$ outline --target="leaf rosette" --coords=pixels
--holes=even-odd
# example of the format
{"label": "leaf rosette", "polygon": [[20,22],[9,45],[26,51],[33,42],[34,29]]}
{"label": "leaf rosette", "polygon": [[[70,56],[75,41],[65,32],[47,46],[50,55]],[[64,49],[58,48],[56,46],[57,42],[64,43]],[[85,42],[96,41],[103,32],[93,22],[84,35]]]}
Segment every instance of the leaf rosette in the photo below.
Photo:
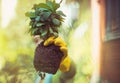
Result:
{"label": "leaf rosette", "polygon": [[32,7],[32,11],[30,12],[26,12],[25,15],[30,18],[30,22],[29,25],[31,26],[29,30],[29,31],[31,34],[32,35],[40,35],[40,37],[44,40],[45,40],[50,37],[53,36],[57,37],[58,35],[58,29],[63,21],[64,21],[64,17],[66,16],[62,11],[58,10],[56,10],[60,7],[60,3],[56,3],[55,1],[46,1],[46,3],[33,4],[35,5]]}

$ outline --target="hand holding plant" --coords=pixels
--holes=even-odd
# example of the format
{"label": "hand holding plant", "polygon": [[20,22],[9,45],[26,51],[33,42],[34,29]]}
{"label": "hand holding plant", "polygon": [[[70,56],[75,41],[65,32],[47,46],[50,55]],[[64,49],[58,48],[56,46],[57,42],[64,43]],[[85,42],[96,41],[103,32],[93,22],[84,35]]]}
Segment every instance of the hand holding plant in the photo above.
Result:
{"label": "hand holding plant", "polygon": [[[59,37],[58,36],[58,29],[64,20],[65,14],[61,11],[56,10],[60,7],[60,4],[62,1],[59,3],[56,3],[55,0],[53,1],[46,1],[46,3],[42,3],[36,4],[33,6],[32,11],[26,13],[25,15],[30,18],[30,24],[29,22],[30,27],[29,31],[31,35],[35,36],[37,35],[41,36],[39,37],[44,41],[39,44],[38,45],[35,50],[34,62],[34,66],[36,70],[36,71],[41,72],[50,73],[55,74],[57,71],[59,69],[64,72],[68,71],[70,66],[70,59],[69,59],[67,51],[67,47],[64,41]],[[41,73],[40,74],[41,76]]]}

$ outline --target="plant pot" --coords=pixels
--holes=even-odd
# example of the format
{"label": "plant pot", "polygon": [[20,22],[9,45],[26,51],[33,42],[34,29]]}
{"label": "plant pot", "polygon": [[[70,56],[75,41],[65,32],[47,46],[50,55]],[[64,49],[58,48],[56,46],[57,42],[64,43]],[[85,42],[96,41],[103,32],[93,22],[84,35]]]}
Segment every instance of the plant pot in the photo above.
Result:
{"label": "plant pot", "polygon": [[56,46],[53,44],[49,44],[51,45],[45,46],[42,44],[45,42],[41,42],[36,48],[35,51],[34,62],[34,66],[36,70],[36,71],[49,73],[54,74],[56,73],[59,67],[63,54],[60,50],[59,47],[60,46]]}

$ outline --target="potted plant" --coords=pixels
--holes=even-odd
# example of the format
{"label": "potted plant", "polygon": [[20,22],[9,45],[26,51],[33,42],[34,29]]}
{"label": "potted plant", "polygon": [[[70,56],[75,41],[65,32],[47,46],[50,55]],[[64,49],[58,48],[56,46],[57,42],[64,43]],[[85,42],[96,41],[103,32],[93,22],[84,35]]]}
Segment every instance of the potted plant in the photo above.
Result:
{"label": "potted plant", "polygon": [[30,18],[30,21],[29,25],[31,26],[29,30],[30,34],[34,36],[39,35],[40,37],[43,41],[44,42],[42,42],[36,47],[34,59],[34,66],[36,70],[36,71],[41,72],[50,73],[55,74],[57,71],[60,65],[62,59],[64,55],[64,53],[60,51],[60,46],[57,46],[53,44],[53,43],[46,46],[44,45],[45,41],[50,39],[54,39],[58,38],[58,30],[60,27],[60,26],[64,20],[65,14],[61,11],[57,10],[60,6],[60,2],[61,4],[62,0],[58,3],[55,2],[55,0],[53,1],[46,1],[46,3],[42,3],[36,4],[34,5],[31,12],[27,12],[25,15]]}

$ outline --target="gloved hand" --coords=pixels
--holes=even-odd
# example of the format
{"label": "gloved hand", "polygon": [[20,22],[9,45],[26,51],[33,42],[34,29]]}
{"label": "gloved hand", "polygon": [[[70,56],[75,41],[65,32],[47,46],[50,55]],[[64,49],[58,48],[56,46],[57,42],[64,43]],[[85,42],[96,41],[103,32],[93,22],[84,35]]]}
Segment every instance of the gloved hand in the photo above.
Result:
{"label": "gloved hand", "polygon": [[59,37],[55,38],[56,37],[51,37],[49,38],[44,42],[44,46],[49,46],[47,45],[53,44],[57,46],[60,46],[60,50],[62,51],[64,56],[62,58],[59,68],[62,72],[66,72],[69,71],[70,65],[70,59],[68,55],[68,52],[67,47],[64,41]]}

